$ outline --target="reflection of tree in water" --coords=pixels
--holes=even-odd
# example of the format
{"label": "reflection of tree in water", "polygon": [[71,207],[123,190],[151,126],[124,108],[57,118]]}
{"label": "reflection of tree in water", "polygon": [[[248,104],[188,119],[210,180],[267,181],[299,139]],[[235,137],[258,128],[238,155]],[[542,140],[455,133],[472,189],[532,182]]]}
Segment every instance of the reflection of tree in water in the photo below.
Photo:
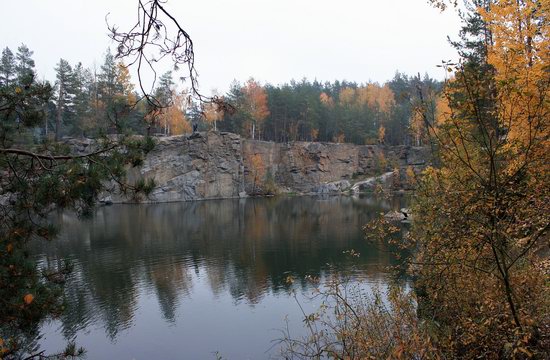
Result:
{"label": "reflection of tree in water", "polygon": [[180,298],[190,295],[193,287],[193,273],[205,278],[215,297],[227,291],[237,301],[243,300],[251,304],[258,303],[268,290],[274,293],[287,290],[286,277],[290,273],[298,277],[322,275],[329,263],[345,268],[352,265],[342,251],[354,249],[361,253],[360,270],[368,275],[379,276],[381,266],[391,264],[394,260],[389,253],[366,243],[361,230],[362,226],[382,212],[403,207],[402,199],[390,201],[372,198],[330,197],[325,199],[301,197],[287,198],[226,200],[188,203],[127,205],[99,208],[93,218],[82,222],[66,214],[59,217],[64,233],[51,247],[47,246],[37,249],[50,261],[68,257],[72,258],[77,266],[66,291],[70,306],[62,319],[66,335],[70,335],[91,322],[102,320],[110,337],[114,338],[117,332],[130,326],[137,307],[137,299],[141,289],[154,289],[165,320],[174,322]]}
{"label": "reflection of tree in water", "polygon": [[180,263],[177,258],[172,258],[163,263],[145,266],[145,275],[147,282],[154,285],[161,310],[165,319],[171,322],[175,322],[175,315],[177,306],[179,301],[178,299],[179,295],[188,296],[192,288],[192,278],[188,273],[188,268]]}

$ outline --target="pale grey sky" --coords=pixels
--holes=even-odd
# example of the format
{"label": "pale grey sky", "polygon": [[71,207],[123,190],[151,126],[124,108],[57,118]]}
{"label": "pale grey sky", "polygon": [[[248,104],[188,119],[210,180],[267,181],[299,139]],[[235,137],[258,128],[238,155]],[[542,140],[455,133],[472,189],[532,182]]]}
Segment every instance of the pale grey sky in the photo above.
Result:
{"label": "pale grey sky", "polygon": [[[213,87],[225,92],[233,78],[243,82],[251,76],[263,82],[278,84],[305,77],[322,81],[347,80],[360,82],[373,81],[383,82],[392,78],[396,70],[410,74],[426,72],[435,78],[443,78],[443,71],[435,66],[443,60],[456,59],[456,54],[447,41],[447,34],[456,39],[460,22],[453,10],[442,13],[428,5],[427,0],[264,0],[169,0],[165,7],[173,13],[191,36],[195,44],[196,66],[200,74],[199,81],[203,92],[208,93]],[[0,23],[0,46],[15,50],[20,43],[25,43],[33,50],[39,76],[51,80],[55,77],[53,69],[61,56],[73,64],[82,61],[85,66],[100,65],[106,48],[111,45],[107,35],[105,17],[108,12],[110,22],[122,25],[131,23],[136,17],[136,0],[1,0],[4,15]]]}

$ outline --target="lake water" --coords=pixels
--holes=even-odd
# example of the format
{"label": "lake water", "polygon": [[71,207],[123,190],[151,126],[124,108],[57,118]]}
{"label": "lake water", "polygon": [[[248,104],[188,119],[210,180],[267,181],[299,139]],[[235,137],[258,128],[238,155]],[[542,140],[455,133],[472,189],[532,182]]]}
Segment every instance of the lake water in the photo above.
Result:
{"label": "lake water", "polygon": [[[120,205],[99,208],[91,219],[81,220],[65,213],[57,217],[63,232],[53,243],[39,244],[34,249],[40,261],[53,263],[66,258],[72,261],[74,270],[66,286],[68,308],[60,319],[42,325],[41,348],[49,352],[60,351],[69,339],[76,339],[77,344],[86,348],[88,359],[215,359],[217,353],[225,359],[263,359],[276,356],[278,350],[272,341],[281,337],[280,331],[288,318],[293,337],[304,334],[301,311],[291,293],[295,291],[306,312],[316,310],[317,304],[306,299],[314,287],[302,278],[308,275],[324,278],[334,272],[346,272],[364,287],[384,286],[390,278],[386,267],[396,262],[384,246],[365,241],[362,226],[381,213],[404,206],[404,198],[387,199],[370,197],[280,197],[274,198],[215,200],[185,203]],[[343,252],[352,249],[362,254],[358,259],[352,259]],[[297,280],[292,285],[285,281],[290,274]]]}

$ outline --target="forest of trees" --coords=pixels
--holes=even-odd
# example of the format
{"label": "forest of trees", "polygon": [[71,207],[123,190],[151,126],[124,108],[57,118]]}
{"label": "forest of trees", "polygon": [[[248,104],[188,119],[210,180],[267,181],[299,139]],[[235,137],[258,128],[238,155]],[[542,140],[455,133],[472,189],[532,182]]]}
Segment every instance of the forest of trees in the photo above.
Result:
{"label": "forest of trees", "polygon": [[[99,68],[87,69],[80,63],[72,65],[64,59],[60,59],[55,69],[56,79],[52,85],[53,91],[52,95],[45,105],[47,109],[43,123],[36,127],[34,135],[38,137],[54,138],[58,140],[65,136],[78,137],[95,137],[101,133],[116,133],[122,130],[141,133],[154,131],[166,135],[181,134],[191,129],[185,117],[186,109],[184,95],[177,93],[171,72],[167,72],[159,78],[154,94],[161,104],[166,104],[161,111],[151,111],[145,102],[138,102],[141,95],[136,91],[128,69],[121,61],[117,61],[111,51],[107,50],[103,63]],[[0,87],[8,87],[12,84],[19,83],[24,76],[29,75],[36,77],[33,53],[26,45],[22,44],[15,53],[8,47],[3,49],[0,61]]]}
{"label": "forest of trees", "polygon": [[426,112],[430,119],[434,118],[437,101],[437,94],[441,91],[442,83],[426,76],[409,76],[397,72],[393,79],[382,85],[375,83],[360,84],[346,81],[324,82],[303,80],[277,86],[268,84],[262,87],[252,78],[243,84],[233,82],[226,99],[237,107],[236,114],[226,114],[217,128],[237,133],[247,137],[279,142],[299,141],[349,142],[359,144],[373,144],[382,143],[395,145],[399,144],[422,145],[425,141],[425,131],[422,116],[418,116],[420,96],[430,100],[432,107]]}
{"label": "forest of trees", "polygon": [[[73,65],[61,58],[55,68],[56,78],[52,86],[55,92],[47,104],[47,115],[43,123],[35,129],[35,136],[51,137],[58,140],[65,136],[76,137],[93,137],[101,133],[117,133],[121,128],[138,134],[159,135],[177,135],[191,132],[191,123],[196,123],[200,130],[217,130],[234,132],[249,138],[278,142],[299,141],[349,142],[359,144],[423,145],[427,139],[423,115],[427,115],[430,120],[434,118],[442,83],[425,75],[410,76],[397,72],[393,79],[383,84],[340,81],[322,83],[305,79],[276,86],[270,84],[262,85],[252,78],[242,84],[234,80],[226,95],[212,94],[232,105],[236,111],[224,113],[215,103],[198,104],[192,101],[186,90],[179,90],[170,70],[159,77],[153,94],[164,107],[151,112],[146,102],[137,102],[141,95],[136,89],[126,66],[107,50],[100,68],[86,69],[81,62]],[[7,86],[21,77],[23,71],[35,75],[33,52],[22,44],[15,52],[7,47],[3,49],[0,64],[0,86]],[[429,99],[431,106],[419,111],[421,100]]]}

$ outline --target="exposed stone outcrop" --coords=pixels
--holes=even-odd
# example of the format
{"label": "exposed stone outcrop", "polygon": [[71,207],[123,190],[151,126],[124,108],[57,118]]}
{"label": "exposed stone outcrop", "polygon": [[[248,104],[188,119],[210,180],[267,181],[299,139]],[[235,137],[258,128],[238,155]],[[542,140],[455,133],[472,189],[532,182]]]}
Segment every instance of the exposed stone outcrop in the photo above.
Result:
{"label": "exposed stone outcrop", "polygon": [[387,188],[391,187],[391,183],[389,181],[394,175],[394,171],[390,172],[387,172],[379,176],[371,177],[365,180],[357,182],[352,186],[350,190],[354,193],[375,191],[377,186],[381,186],[383,188]]}
{"label": "exposed stone outcrop", "polygon": [[[145,159],[143,166],[129,170],[128,175],[128,182],[133,182],[140,178],[153,178],[157,186],[150,195],[148,200],[154,202],[181,201],[220,198],[238,197],[244,190],[243,163],[240,136],[229,133],[216,134],[211,133],[190,139],[185,136],[159,137],[156,146]],[[122,202],[126,200],[118,195],[111,199],[115,202]]]}
{"label": "exposed stone outcrop", "polygon": [[347,180],[339,180],[341,181],[337,181],[319,185],[313,189],[313,192],[317,194],[327,194],[340,193],[350,189],[351,185],[349,181]]}
{"label": "exposed stone outcrop", "polygon": [[[386,189],[394,184],[406,184],[405,170],[408,166],[418,169],[424,167],[428,158],[427,148],[421,148],[402,146],[387,147],[383,146],[309,142],[277,143],[253,140],[243,140],[243,158],[245,166],[245,180],[252,167],[251,160],[253,156],[259,155],[265,168],[265,173],[280,187],[300,192],[314,192],[329,190],[325,185],[334,188],[334,183],[343,180],[353,183],[363,180],[375,185],[382,184]],[[393,180],[387,174],[380,179],[366,180],[399,169],[395,175],[398,179]],[[357,188],[362,191],[368,191],[373,190],[365,184],[364,188]],[[248,182],[244,185],[247,191],[251,191]]]}
{"label": "exposed stone outcrop", "polygon": [[[411,166],[415,168],[423,167],[426,163],[427,155],[426,149],[402,146],[390,147],[381,146],[307,142],[277,143],[243,139],[235,134],[220,132],[209,132],[193,138],[182,136],[160,137],[154,149],[146,158],[142,167],[130,170],[128,176],[130,183],[140,178],[153,178],[157,184],[148,201],[157,202],[180,201],[244,196],[254,191],[254,177],[261,177],[261,182],[269,184],[284,192],[319,193],[330,193],[348,190],[362,179],[364,184],[375,182],[363,180],[397,169],[398,177],[403,177],[405,167]],[[118,196],[112,196],[109,200],[115,202],[123,202],[128,200]],[[366,184],[363,188],[356,186],[359,190],[368,190]],[[392,181],[384,181],[385,184],[392,184]]]}

